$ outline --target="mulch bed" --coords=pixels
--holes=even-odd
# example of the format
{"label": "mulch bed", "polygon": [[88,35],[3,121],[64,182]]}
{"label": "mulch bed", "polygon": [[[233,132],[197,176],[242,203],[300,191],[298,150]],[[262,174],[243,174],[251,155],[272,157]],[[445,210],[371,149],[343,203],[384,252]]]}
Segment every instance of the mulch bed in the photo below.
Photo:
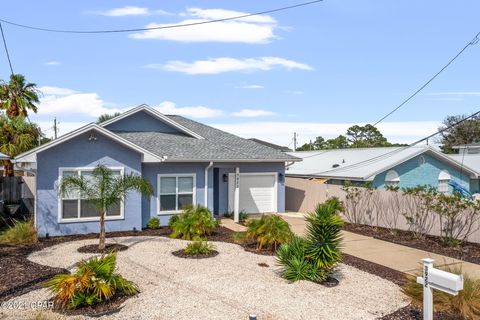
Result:
{"label": "mulch bed", "polygon": [[[421,308],[411,304],[392,313],[379,318],[379,320],[423,320],[423,312]],[[450,320],[457,320],[462,319],[458,316],[450,313],[436,311],[433,315],[433,319]]]}
{"label": "mulch bed", "polygon": [[128,246],[120,244],[110,243],[112,244],[106,244],[104,250],[99,250],[98,245],[98,244],[89,245],[83,246],[77,249],[78,252],[83,253],[101,253],[99,254],[108,253],[114,251],[123,251],[128,249]]}
{"label": "mulch bed", "polygon": [[191,259],[202,259],[214,257],[218,255],[219,253],[218,251],[214,250],[207,254],[203,254],[191,255],[185,253],[183,249],[179,250],[172,252],[172,256],[173,255],[180,258]]}
{"label": "mulch bed", "polygon": [[98,317],[112,315],[122,310],[121,304],[126,300],[132,296],[124,295],[116,295],[107,301],[103,303],[91,306],[86,305],[79,307],[75,309],[65,309],[55,308],[51,310],[61,314],[72,316],[77,315],[81,315],[93,317]]}
{"label": "mulch bed", "polygon": [[363,235],[370,236],[382,240],[406,246],[431,252],[462,260],[477,264],[480,264],[480,244],[467,242],[455,247],[449,247],[443,246],[441,238],[436,236],[428,236],[424,239],[415,239],[412,232],[408,231],[398,230],[396,234],[393,234],[388,228],[376,227],[346,223],[344,227],[345,230]]}

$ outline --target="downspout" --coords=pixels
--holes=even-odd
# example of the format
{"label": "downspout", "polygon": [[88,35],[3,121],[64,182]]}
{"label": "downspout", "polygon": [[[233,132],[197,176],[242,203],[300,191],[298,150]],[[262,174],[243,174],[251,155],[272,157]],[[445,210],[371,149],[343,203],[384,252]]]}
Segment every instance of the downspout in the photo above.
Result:
{"label": "downspout", "polygon": [[208,173],[209,169],[213,166],[213,161],[210,161],[209,165],[205,168],[205,178],[204,195],[204,204],[208,209]]}

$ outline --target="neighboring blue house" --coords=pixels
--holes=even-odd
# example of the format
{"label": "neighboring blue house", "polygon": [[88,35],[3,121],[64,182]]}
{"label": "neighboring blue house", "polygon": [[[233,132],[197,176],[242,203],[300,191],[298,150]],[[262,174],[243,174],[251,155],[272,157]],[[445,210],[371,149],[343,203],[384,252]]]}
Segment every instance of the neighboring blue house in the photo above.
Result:
{"label": "neighboring blue house", "polygon": [[412,147],[368,148],[357,148],[316,151],[294,152],[288,154],[301,158],[303,161],[295,163],[287,168],[286,175],[292,177],[324,179],[326,183],[342,185],[347,181],[358,183],[371,182],[375,188],[383,188],[387,186],[412,187],[419,185],[430,185],[442,192],[450,192],[451,188],[447,182],[454,180],[472,193],[480,193],[478,180],[480,173],[469,165],[452,158],[429,146],[414,146]]}
{"label": "neighboring blue house", "polygon": [[180,116],[164,115],[152,108],[142,105],[101,124],[90,124],[19,156],[15,158],[16,166],[36,172],[36,184],[35,223],[40,236],[77,234],[98,232],[98,212],[90,208],[85,200],[74,196],[60,198],[58,190],[59,178],[66,175],[86,175],[98,164],[102,164],[121,174],[139,174],[147,178],[154,187],[154,196],[146,199],[134,191],[119,205],[106,213],[106,231],[138,230],[144,228],[151,217],[159,217],[162,225],[166,225],[171,216],[180,212],[185,205],[200,204],[209,207],[216,215],[222,215],[226,212],[244,210],[250,213],[271,212],[281,212],[285,210],[285,187],[284,183],[285,165],[300,159],[252,141],[238,137]]}

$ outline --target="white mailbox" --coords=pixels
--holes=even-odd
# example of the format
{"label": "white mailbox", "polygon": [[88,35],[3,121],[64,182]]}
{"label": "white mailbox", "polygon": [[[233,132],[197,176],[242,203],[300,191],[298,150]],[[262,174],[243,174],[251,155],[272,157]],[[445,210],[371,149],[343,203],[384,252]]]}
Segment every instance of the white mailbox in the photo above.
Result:
{"label": "white mailbox", "polygon": [[433,320],[433,294],[432,289],[437,289],[452,295],[457,295],[459,291],[463,290],[463,276],[450,273],[442,270],[436,269],[433,266],[434,259],[424,258],[426,259],[422,259],[423,263],[423,277],[417,277],[417,283],[423,284],[423,308],[424,320]]}

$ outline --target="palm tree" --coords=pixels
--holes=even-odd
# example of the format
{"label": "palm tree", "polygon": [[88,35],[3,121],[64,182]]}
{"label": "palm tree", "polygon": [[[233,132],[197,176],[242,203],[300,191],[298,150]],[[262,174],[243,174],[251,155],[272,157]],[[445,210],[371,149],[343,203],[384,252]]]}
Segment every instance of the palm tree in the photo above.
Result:
{"label": "palm tree", "polygon": [[[41,134],[40,130],[37,125],[28,122],[22,117],[17,117],[10,119],[4,114],[0,112],[0,152],[4,153],[12,158],[36,146],[38,138]],[[4,167],[4,176],[14,176],[14,168],[13,163],[9,160],[3,160],[2,163]]]}
{"label": "palm tree", "polygon": [[135,190],[140,192],[144,195],[149,196],[153,195],[153,188],[149,181],[138,175],[131,174],[123,176],[118,176],[110,169],[103,165],[99,164],[94,169],[90,178],[86,180],[84,176],[70,176],[62,177],[59,190],[63,197],[71,192],[78,192],[82,194],[82,198],[87,199],[90,204],[100,212],[100,221],[99,250],[103,251],[105,248],[105,242],[106,238],[105,231],[105,212],[120,201],[125,198],[129,192]]}
{"label": "palm tree", "polygon": [[19,116],[24,117],[28,117],[28,111],[30,110],[36,113],[37,109],[36,103],[39,104],[39,93],[36,87],[36,84],[26,82],[25,77],[20,74],[12,74],[8,83],[2,81],[0,84],[0,109],[6,110],[8,117],[12,119]]}
{"label": "palm tree", "polygon": [[107,113],[100,115],[97,120],[97,124],[99,124],[103,122],[107,121],[121,114],[120,112],[115,112],[111,114]]}

